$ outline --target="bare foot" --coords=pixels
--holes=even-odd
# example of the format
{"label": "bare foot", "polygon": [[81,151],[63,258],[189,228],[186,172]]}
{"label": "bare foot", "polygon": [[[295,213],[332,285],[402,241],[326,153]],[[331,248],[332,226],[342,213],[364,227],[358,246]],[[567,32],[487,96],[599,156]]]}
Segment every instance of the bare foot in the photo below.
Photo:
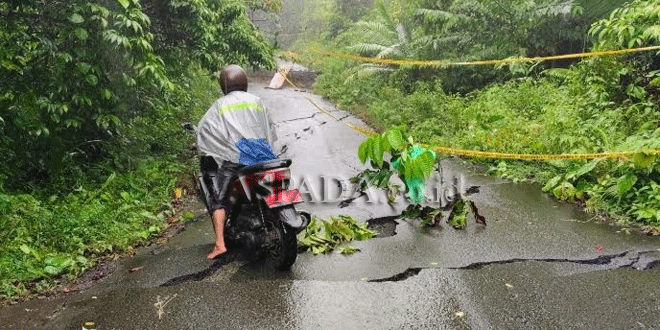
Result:
{"label": "bare foot", "polygon": [[220,247],[216,245],[215,245],[213,249],[207,256],[208,259],[214,259],[226,252],[228,250],[224,247]]}

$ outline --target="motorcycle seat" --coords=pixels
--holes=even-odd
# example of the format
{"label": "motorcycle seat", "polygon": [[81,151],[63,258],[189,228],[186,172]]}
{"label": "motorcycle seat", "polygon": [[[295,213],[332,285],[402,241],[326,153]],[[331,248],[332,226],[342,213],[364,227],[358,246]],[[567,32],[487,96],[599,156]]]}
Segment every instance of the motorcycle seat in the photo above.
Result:
{"label": "motorcycle seat", "polygon": [[290,159],[276,159],[264,162],[254,165],[241,168],[238,172],[239,175],[248,175],[259,172],[262,172],[274,169],[281,168],[289,167],[292,162]]}

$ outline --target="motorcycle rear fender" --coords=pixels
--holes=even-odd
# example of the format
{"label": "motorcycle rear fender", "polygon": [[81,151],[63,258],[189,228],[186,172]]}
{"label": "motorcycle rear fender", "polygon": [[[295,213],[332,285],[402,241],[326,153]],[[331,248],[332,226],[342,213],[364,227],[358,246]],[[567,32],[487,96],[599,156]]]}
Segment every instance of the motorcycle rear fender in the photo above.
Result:
{"label": "motorcycle rear fender", "polygon": [[305,228],[309,223],[308,217],[296,211],[294,207],[288,206],[290,207],[283,207],[276,210],[278,213],[281,222],[287,226],[292,228],[298,232]]}

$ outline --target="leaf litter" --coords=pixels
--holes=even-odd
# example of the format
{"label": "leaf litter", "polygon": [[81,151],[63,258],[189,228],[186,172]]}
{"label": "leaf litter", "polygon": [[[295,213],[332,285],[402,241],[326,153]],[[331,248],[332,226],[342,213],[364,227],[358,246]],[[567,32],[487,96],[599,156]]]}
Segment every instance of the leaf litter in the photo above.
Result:
{"label": "leaf litter", "polygon": [[[356,219],[350,216],[343,215],[332,216],[327,220],[314,216],[305,230],[300,235],[298,242],[300,246],[309,248],[313,254],[325,254],[333,251],[341,244],[355,240],[362,241],[370,239],[379,234],[375,231],[367,228],[368,223],[358,223]],[[360,250],[351,246],[347,246],[336,249],[338,253],[347,254],[351,254]]]}

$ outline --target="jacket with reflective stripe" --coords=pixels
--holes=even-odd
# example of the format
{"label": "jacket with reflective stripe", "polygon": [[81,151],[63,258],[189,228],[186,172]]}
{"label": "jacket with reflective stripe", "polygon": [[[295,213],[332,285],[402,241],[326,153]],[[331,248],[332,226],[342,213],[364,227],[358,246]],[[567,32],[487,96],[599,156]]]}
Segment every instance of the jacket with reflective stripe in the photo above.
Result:
{"label": "jacket with reflective stripe", "polygon": [[276,139],[275,130],[262,100],[257,96],[241,91],[235,91],[215,101],[198,124],[197,141],[198,149],[201,155],[213,157],[220,166],[225,161],[247,165],[252,165],[264,161],[275,158],[272,147]]}

